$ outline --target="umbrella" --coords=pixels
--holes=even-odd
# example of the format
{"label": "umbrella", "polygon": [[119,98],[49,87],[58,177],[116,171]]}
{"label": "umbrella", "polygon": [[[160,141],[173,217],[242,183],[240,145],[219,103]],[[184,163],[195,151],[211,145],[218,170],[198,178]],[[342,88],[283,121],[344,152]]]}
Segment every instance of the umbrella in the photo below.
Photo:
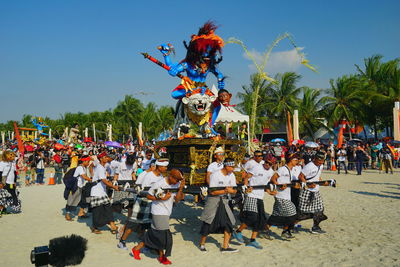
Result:
{"label": "umbrella", "polygon": [[355,139],[348,140],[351,142],[364,142],[362,140],[354,138]]}
{"label": "umbrella", "polygon": [[302,145],[306,142],[303,140],[297,139],[292,141],[292,145],[296,145],[297,144]]}
{"label": "umbrella", "polygon": [[305,145],[306,147],[317,148],[320,146],[316,143],[314,142],[306,142]]}
{"label": "umbrella", "polygon": [[119,148],[123,146],[119,143],[115,141],[107,141],[103,143],[106,144],[104,145],[111,147],[115,147]]}
{"label": "umbrella", "polygon": [[54,146],[55,149],[58,150],[65,149],[65,148],[62,144],[58,143],[57,142]]}
{"label": "umbrella", "polygon": [[284,139],[280,138],[276,138],[272,140],[270,141],[272,142],[286,142]]}

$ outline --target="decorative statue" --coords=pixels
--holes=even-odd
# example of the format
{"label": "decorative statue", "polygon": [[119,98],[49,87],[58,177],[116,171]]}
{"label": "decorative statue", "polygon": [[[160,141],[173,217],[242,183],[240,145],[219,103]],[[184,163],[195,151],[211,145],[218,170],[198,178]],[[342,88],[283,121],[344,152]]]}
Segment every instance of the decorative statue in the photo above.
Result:
{"label": "decorative statue", "polygon": [[43,119],[40,117],[36,118],[38,119],[34,118],[31,120],[33,121],[31,121],[36,128],[38,132],[39,136],[40,139],[40,136],[46,136],[49,134],[43,133],[43,128],[48,128],[49,126],[44,124]]}
{"label": "decorative statue", "polygon": [[[221,54],[224,43],[222,39],[213,32],[218,28],[214,23],[209,21],[204,24],[199,30],[197,35],[192,35],[189,45],[184,41],[187,52],[186,57],[178,63],[173,63],[169,55],[175,51],[171,44],[161,44],[158,48],[164,57],[165,64],[148,55],[147,53],[142,53],[145,57],[166,69],[171,76],[176,76],[182,79],[182,83],[174,89],[171,94],[173,98],[178,100],[176,107],[174,132],[178,131],[179,125],[190,122],[198,126],[202,137],[210,137],[217,134],[212,127],[212,118],[216,118],[218,113],[218,109],[214,109],[214,102],[217,98],[206,85],[206,80],[207,76],[210,72],[214,74],[218,81],[218,89],[224,89],[224,75],[218,70],[217,66],[222,60]],[[187,76],[181,75],[185,71]]]}

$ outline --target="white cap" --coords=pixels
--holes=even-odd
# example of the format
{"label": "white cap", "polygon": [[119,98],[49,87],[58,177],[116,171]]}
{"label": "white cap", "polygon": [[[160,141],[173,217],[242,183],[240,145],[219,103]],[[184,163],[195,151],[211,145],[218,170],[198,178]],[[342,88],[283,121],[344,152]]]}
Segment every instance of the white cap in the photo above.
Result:
{"label": "white cap", "polygon": [[220,153],[224,153],[225,152],[223,148],[221,147],[219,147],[215,149],[214,154]]}

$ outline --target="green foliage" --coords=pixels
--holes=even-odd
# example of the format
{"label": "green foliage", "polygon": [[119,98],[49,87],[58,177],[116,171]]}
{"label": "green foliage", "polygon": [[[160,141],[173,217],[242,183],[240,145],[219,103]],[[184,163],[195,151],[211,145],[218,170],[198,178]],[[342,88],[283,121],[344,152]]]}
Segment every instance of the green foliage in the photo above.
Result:
{"label": "green foliage", "polygon": [[[95,111],[88,113],[79,112],[75,113],[68,112],[61,115],[59,119],[43,118],[45,124],[49,125],[52,130],[53,136],[57,137],[61,137],[66,127],[70,128],[78,124],[82,135],[85,128],[89,129],[90,137],[92,134],[92,128],[94,123],[96,130],[99,139],[105,139],[106,135],[107,124],[112,124],[113,130],[113,139],[120,140],[127,140],[131,131],[134,138],[136,137],[136,130],[140,122],[143,122],[143,131],[145,136],[150,139],[158,137],[161,131],[173,127],[174,119],[174,111],[172,107],[168,106],[163,106],[158,109],[154,103],[148,103],[145,108],[143,103],[130,95],[126,95],[122,101],[118,102],[117,106],[113,110]],[[25,127],[34,127],[31,121],[33,115],[25,114],[17,125]],[[0,131],[13,131],[13,120],[6,123],[0,123]]]}
{"label": "green foliage", "polygon": [[[239,110],[247,114],[251,114],[256,96],[258,100],[256,110],[256,122],[255,126],[256,132],[260,133],[263,127],[274,128],[270,126],[287,122],[287,112],[292,114],[294,109],[299,109],[299,124],[301,137],[312,137],[318,129],[325,128],[331,131],[337,122],[341,120],[347,120],[353,124],[370,125],[376,130],[382,130],[392,124],[392,110],[395,102],[400,100],[400,76],[399,59],[382,62],[382,56],[376,55],[364,59],[364,66],[356,66],[357,73],[343,76],[336,79],[331,79],[329,88],[323,90],[306,87],[301,88],[297,86],[301,76],[293,72],[288,72],[276,75],[273,82],[269,82],[260,78],[258,73],[250,76],[250,85],[242,87],[243,91],[237,94],[240,100],[238,104]],[[256,88],[260,93],[255,96]]]}

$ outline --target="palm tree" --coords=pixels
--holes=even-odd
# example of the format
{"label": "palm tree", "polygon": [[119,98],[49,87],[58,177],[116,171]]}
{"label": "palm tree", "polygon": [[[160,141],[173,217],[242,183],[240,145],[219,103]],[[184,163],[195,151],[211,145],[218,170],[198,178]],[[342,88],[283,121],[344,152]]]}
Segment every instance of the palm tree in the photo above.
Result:
{"label": "palm tree", "polygon": [[155,104],[156,103],[151,102],[146,105],[146,106],[143,112],[142,117],[143,127],[143,131],[144,135],[148,138],[155,137],[156,133],[156,128],[158,123],[157,120],[157,108]]}
{"label": "palm tree", "polygon": [[362,110],[365,93],[363,82],[360,78],[354,75],[347,76],[345,75],[335,81],[331,78],[330,83],[331,87],[326,90],[327,96],[324,98],[326,102],[326,106],[325,107],[327,111],[330,124],[334,124],[342,120],[347,120],[347,122],[352,123],[358,122],[362,121],[363,116],[362,114]]}
{"label": "palm tree", "polygon": [[[259,73],[251,74],[250,81],[250,86],[242,86],[243,92],[239,92],[237,96],[241,101],[237,106],[240,111],[246,114],[252,114],[250,121],[250,133],[251,139],[255,136],[254,134],[256,130],[259,131],[266,122],[267,109],[266,100],[267,93],[270,83],[262,77]],[[256,103],[256,105],[253,104]]]}
{"label": "palm tree", "polygon": [[[393,103],[400,100],[400,82],[399,63],[400,59],[395,59],[384,63],[381,62],[382,56],[378,55],[374,55],[374,56],[364,59],[364,71],[360,66],[356,65],[360,77],[367,81],[365,87],[367,90],[365,96],[365,106],[364,108],[365,122],[374,126],[375,134],[375,139],[378,128],[378,123],[381,122],[386,126],[387,133],[388,135],[388,127],[391,123],[392,111]],[[381,107],[378,110],[377,107]]]}
{"label": "palm tree", "polygon": [[269,116],[275,117],[284,122],[288,123],[288,113],[293,114],[293,110],[298,107],[299,100],[297,97],[301,90],[296,84],[300,80],[301,76],[293,72],[284,72],[286,73],[276,75],[275,79],[278,83],[271,83],[268,91],[267,92],[266,102],[265,104],[269,110]]}
{"label": "palm tree", "polygon": [[161,132],[172,127],[174,123],[174,109],[170,106],[161,106],[158,110],[156,114],[157,116],[156,134],[158,135]]}
{"label": "palm tree", "polygon": [[321,98],[321,91],[307,87],[304,87],[302,91],[303,91],[303,97],[301,100],[299,107],[299,124],[302,134],[310,137],[314,140],[314,134],[321,128],[329,129],[324,123],[324,115],[323,113],[325,98]]}
{"label": "palm tree", "polygon": [[121,123],[121,127],[124,132],[128,134],[130,127],[136,128],[141,120],[144,109],[143,105],[139,100],[135,98],[130,95],[126,95],[123,101],[119,101],[113,112],[114,118]]}

